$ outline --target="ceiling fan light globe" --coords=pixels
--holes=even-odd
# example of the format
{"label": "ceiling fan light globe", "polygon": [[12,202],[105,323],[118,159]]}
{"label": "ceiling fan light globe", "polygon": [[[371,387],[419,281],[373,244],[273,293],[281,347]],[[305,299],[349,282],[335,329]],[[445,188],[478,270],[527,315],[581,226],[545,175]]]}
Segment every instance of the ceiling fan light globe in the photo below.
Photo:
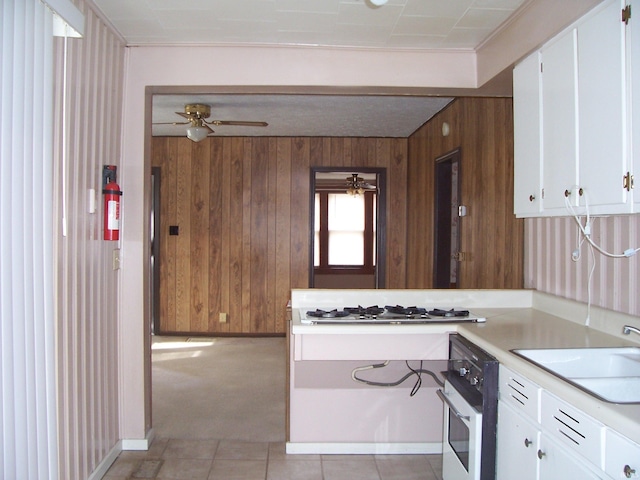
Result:
{"label": "ceiling fan light globe", "polygon": [[381,6],[387,3],[387,0],[369,0],[371,4],[372,4],[377,7]]}
{"label": "ceiling fan light globe", "polygon": [[195,142],[199,142],[205,138],[206,138],[210,131],[208,128],[201,126],[194,126],[186,128],[187,134],[187,138]]}

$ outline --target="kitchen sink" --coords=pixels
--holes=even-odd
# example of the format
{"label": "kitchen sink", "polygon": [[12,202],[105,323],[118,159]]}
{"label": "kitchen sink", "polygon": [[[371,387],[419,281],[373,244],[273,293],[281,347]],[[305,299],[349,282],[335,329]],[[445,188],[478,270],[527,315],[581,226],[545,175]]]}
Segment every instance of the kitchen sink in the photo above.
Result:
{"label": "kitchen sink", "polygon": [[611,403],[640,403],[640,347],[613,347],[609,348],[565,348],[543,349],[515,349],[511,351],[521,357],[596,397]]}

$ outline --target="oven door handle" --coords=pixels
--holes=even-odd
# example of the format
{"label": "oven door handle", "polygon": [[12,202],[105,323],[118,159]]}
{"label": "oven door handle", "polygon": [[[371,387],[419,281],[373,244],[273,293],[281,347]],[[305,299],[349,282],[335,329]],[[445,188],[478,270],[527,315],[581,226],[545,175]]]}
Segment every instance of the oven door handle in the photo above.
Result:
{"label": "oven door handle", "polygon": [[466,416],[459,412],[459,411],[447,396],[440,388],[436,392],[438,396],[450,409],[454,413],[456,417],[462,420],[470,421],[470,416]]}

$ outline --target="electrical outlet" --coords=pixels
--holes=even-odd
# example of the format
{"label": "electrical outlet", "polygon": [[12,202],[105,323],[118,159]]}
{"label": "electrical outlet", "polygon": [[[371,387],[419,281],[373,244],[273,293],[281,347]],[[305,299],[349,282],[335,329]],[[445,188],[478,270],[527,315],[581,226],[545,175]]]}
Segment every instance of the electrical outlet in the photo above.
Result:
{"label": "electrical outlet", "polygon": [[227,322],[228,314],[226,313],[220,313],[219,316],[219,322],[221,323],[225,323]]}

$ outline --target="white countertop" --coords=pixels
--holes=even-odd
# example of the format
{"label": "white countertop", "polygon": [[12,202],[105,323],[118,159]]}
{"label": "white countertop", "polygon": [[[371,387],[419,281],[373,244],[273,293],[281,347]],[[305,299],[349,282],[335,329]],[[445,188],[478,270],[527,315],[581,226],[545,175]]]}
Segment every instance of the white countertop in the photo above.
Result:
{"label": "white countertop", "polygon": [[[640,404],[614,404],[602,401],[560,379],[510,352],[514,348],[545,348],[639,346],[635,338],[621,335],[621,324],[630,322],[638,327],[639,318],[595,308],[591,309],[590,327],[585,326],[582,318],[586,318],[586,307],[582,304],[531,291],[506,291],[506,296],[499,292],[495,298],[492,291],[484,295],[478,295],[478,291],[458,291],[437,293],[467,302],[460,304],[487,318],[486,323],[463,323],[427,325],[301,325],[296,308],[292,310],[292,335],[317,334],[406,334],[458,332],[497,358],[501,364],[521,374],[551,393],[573,405],[623,435],[640,444]],[[294,302],[293,307],[307,307],[312,305]],[[568,321],[569,315],[580,320]],[[505,308],[491,308],[498,304]],[[471,292],[471,296],[466,296],[465,292]]]}
{"label": "white countertop", "polygon": [[510,352],[514,348],[546,348],[636,346],[638,344],[532,309],[523,309],[516,311],[511,311],[487,318],[487,323],[462,325],[456,329],[459,333],[491,354],[503,365],[521,374],[541,387],[634,441],[640,444],[640,404],[615,404],[602,401],[596,398]]}

